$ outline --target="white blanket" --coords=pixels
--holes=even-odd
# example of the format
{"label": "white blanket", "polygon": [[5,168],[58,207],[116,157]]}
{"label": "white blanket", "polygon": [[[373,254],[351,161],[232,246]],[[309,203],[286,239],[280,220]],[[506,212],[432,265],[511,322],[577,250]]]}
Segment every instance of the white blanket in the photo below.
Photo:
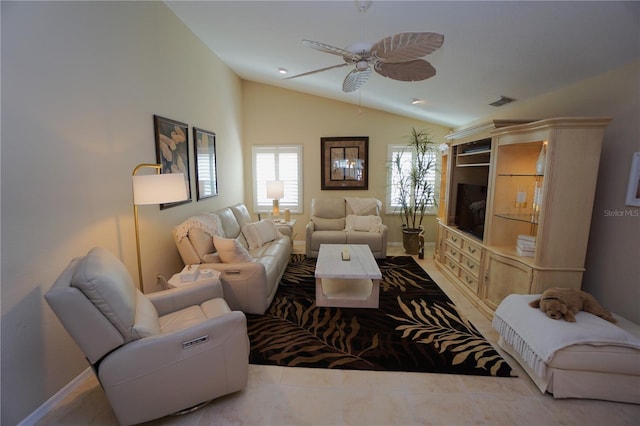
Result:
{"label": "white blanket", "polygon": [[355,215],[361,215],[377,207],[379,211],[382,206],[382,202],[375,198],[361,198],[345,197],[346,202],[347,202],[353,211]]}
{"label": "white blanket", "polygon": [[575,344],[604,345],[614,345],[640,349],[640,340],[625,330],[592,314],[582,311],[575,315],[576,323],[551,319],[539,309],[530,307],[528,303],[541,295],[519,295],[513,294],[506,297],[498,307],[494,315],[492,325],[499,332],[503,339],[515,349],[539,377],[546,378],[546,366],[557,351]]}
{"label": "white blanket", "polygon": [[221,237],[225,237],[222,227],[220,219],[216,214],[208,213],[203,213],[189,218],[180,224],[175,228],[176,236],[179,241],[188,235],[189,230],[192,228],[197,228],[202,230],[212,236],[217,235]]}

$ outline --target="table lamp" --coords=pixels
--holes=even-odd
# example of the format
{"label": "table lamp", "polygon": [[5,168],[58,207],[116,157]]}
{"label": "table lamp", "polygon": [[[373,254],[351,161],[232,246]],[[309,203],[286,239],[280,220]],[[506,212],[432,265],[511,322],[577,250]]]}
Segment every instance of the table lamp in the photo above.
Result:
{"label": "table lamp", "polygon": [[284,197],[284,181],[267,181],[267,198],[273,199],[273,209],[272,214],[274,218],[279,217],[279,199]]}

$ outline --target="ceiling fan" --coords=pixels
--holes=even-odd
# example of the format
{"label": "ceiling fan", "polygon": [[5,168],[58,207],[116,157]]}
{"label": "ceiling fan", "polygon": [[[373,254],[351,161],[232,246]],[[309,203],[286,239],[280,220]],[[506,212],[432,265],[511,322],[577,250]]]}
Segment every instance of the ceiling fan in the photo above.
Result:
{"label": "ceiling fan", "polygon": [[[442,34],[427,32],[405,32],[386,37],[374,44],[363,42],[356,43],[343,49],[319,42],[308,40],[302,40],[305,46],[327,53],[342,56],[344,63],[288,77],[285,79],[292,79],[346,66],[355,66],[343,81],[342,90],[347,93],[355,91],[368,81],[372,69],[382,76],[401,81],[420,81],[432,77],[436,74],[436,70],[429,62],[420,58],[433,52],[442,46],[444,39]],[[365,6],[360,6],[359,10],[362,14],[367,10],[371,2],[364,2]]]}

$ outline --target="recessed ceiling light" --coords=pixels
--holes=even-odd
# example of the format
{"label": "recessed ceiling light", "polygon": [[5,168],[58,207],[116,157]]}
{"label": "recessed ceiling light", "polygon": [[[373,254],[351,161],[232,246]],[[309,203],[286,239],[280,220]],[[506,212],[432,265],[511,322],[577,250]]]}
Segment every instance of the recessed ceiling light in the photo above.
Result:
{"label": "recessed ceiling light", "polygon": [[288,72],[288,70],[284,68],[280,67],[279,69],[278,67],[278,72],[281,74],[287,74]]}
{"label": "recessed ceiling light", "polygon": [[501,96],[496,99],[490,102],[489,105],[496,107],[500,107],[501,106],[512,102],[516,100],[505,96]]}
{"label": "recessed ceiling light", "polygon": [[411,103],[414,105],[416,105],[424,103],[424,101],[420,99],[416,98],[412,98]]}

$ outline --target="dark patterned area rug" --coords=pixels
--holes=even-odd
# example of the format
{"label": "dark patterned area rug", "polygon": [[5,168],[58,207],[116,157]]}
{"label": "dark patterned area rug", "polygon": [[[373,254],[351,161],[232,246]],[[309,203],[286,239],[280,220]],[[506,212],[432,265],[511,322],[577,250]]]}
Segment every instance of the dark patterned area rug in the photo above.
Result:
{"label": "dark patterned area rug", "polygon": [[316,307],[315,302],[315,259],[306,259],[304,255],[293,255],[270,307],[264,315],[247,314],[249,338],[251,342],[250,364],[366,370],[441,373],[490,376],[513,376],[512,369],[470,322],[460,314],[454,304],[411,256],[390,257],[377,261],[383,277],[380,283],[380,309]]}

